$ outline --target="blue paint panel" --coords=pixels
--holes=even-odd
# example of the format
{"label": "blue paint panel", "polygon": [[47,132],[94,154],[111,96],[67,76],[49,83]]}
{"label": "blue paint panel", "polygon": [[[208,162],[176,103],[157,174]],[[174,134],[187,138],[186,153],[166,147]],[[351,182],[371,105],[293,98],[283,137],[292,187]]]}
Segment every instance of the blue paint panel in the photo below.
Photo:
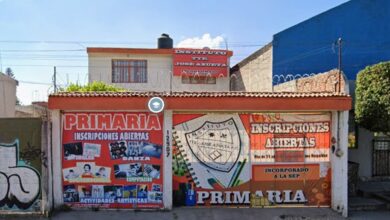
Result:
{"label": "blue paint panel", "polygon": [[342,55],[342,68],[348,79],[355,80],[357,72],[366,66],[383,61],[390,60],[390,0],[352,0],[287,29],[274,35],[273,42],[273,74],[276,75],[321,73],[338,67],[338,48],[335,44],[339,37],[343,38]]}

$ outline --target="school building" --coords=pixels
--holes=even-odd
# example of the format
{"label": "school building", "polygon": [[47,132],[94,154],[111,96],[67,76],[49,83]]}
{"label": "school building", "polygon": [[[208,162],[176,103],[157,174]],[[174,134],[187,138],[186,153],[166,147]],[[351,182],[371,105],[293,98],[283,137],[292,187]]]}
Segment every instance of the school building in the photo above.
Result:
{"label": "school building", "polygon": [[73,208],[94,207],[113,209],[170,209],[174,206],[215,207],[225,206],[238,207],[272,207],[299,206],[330,207],[346,217],[348,212],[347,185],[347,132],[348,111],[351,107],[351,98],[343,92],[313,93],[257,93],[235,92],[99,92],[83,93],[53,93],[49,98],[49,107],[52,112],[52,155],[53,171],[51,191],[53,195],[54,207],[69,206]]}

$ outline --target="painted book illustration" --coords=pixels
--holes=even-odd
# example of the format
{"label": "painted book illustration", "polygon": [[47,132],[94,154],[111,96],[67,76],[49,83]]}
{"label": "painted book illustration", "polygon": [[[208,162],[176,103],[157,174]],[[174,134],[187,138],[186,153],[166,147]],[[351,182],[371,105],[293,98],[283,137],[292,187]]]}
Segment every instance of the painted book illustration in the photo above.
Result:
{"label": "painted book illustration", "polygon": [[227,188],[239,185],[250,180],[250,167],[248,161],[249,138],[238,114],[208,114],[183,123],[179,124],[174,127],[174,137],[180,152],[197,187],[207,189]]}

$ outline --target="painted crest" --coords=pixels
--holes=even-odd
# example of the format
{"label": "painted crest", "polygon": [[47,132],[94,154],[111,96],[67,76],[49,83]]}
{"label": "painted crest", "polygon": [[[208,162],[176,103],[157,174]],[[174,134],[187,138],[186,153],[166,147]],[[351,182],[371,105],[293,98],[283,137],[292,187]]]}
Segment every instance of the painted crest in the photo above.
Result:
{"label": "painted crest", "polygon": [[207,121],[199,128],[191,132],[185,134],[187,143],[192,152],[199,161],[206,166],[212,169],[224,172],[229,172],[233,167],[239,158],[241,147],[240,135],[236,124],[233,118],[228,119],[228,120],[220,122],[211,122]]}

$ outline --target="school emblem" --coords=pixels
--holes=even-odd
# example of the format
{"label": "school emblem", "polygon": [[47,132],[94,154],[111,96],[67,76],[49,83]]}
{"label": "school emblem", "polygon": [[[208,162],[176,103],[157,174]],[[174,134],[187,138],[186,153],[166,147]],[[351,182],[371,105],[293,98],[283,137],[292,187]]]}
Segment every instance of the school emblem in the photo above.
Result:
{"label": "school emblem", "polygon": [[229,172],[237,161],[239,157],[241,148],[241,144],[239,132],[236,124],[233,118],[228,119],[228,120],[220,122],[211,122],[207,121],[199,128],[191,132],[185,134],[187,143],[192,152],[199,161],[206,166],[212,169],[224,172]]}

